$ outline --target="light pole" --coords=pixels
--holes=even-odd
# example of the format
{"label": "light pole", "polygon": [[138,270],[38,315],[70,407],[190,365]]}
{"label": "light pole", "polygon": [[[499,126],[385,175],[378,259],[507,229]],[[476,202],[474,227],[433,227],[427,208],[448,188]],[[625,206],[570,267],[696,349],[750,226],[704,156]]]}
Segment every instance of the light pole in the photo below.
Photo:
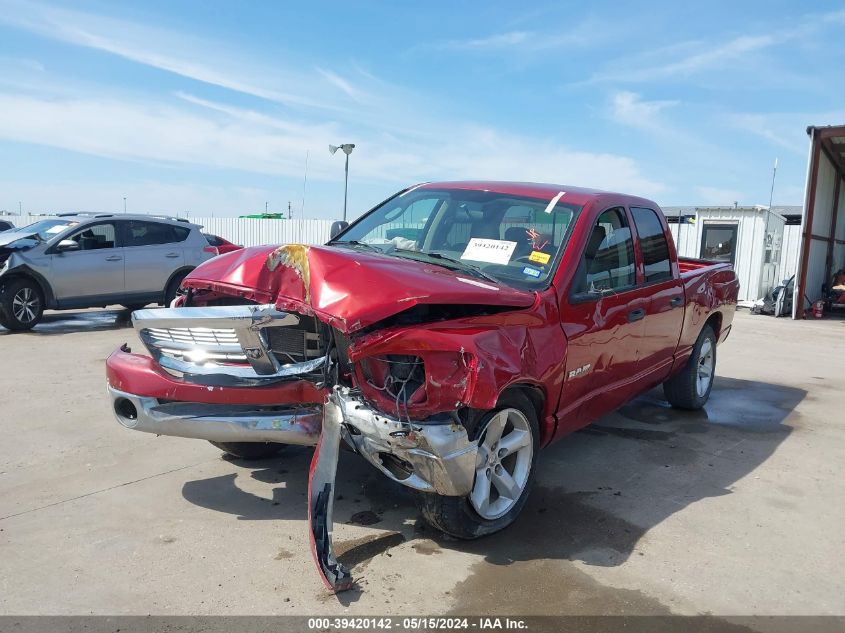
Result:
{"label": "light pole", "polygon": [[123,211],[125,215],[127,211],[126,200],[127,200],[126,196],[123,197],[123,202],[124,209]]}
{"label": "light pole", "polygon": [[329,150],[332,155],[334,155],[338,149],[342,149],[346,156],[345,161],[345,179],[344,204],[343,221],[346,221],[347,213],[348,182],[349,156],[356,145],[347,143],[339,146],[329,145]]}
{"label": "light pole", "polygon": [[19,215],[22,215],[22,204],[19,200]]}

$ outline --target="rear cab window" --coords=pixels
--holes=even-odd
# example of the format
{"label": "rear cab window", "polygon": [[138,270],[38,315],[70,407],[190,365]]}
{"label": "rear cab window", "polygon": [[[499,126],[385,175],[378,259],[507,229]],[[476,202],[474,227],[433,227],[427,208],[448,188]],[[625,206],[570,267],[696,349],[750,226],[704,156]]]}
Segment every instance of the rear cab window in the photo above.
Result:
{"label": "rear cab window", "polygon": [[668,242],[663,225],[654,209],[639,207],[631,207],[630,209],[639,239],[639,246],[643,261],[644,269],[645,283],[653,283],[672,278],[672,273]]}

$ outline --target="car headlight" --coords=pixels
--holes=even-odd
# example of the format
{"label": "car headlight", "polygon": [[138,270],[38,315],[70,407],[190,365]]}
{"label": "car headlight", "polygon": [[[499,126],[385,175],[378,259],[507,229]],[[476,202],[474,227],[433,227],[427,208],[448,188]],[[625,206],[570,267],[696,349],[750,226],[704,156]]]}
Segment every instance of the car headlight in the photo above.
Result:
{"label": "car headlight", "polygon": [[380,391],[400,405],[406,406],[424,399],[425,367],[422,358],[417,356],[388,354],[388,355],[366,357],[361,362],[361,368],[364,376],[369,386]]}

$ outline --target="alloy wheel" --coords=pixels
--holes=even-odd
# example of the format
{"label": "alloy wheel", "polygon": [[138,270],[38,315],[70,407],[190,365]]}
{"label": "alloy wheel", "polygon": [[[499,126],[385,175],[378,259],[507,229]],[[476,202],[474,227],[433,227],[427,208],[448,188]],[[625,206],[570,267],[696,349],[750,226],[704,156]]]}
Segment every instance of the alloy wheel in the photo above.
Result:
{"label": "alloy wheel", "polygon": [[699,355],[696,379],[696,389],[698,397],[703,397],[707,392],[713,379],[714,367],[714,350],[712,342],[710,338],[705,338],[702,343]]}
{"label": "alloy wheel", "polygon": [[497,412],[488,422],[479,439],[475,481],[469,500],[472,506],[481,517],[488,520],[494,520],[506,514],[517,502],[525,489],[530,475],[533,453],[533,441],[530,423],[526,417],[519,409],[508,408]]}
{"label": "alloy wheel", "polygon": [[40,307],[40,299],[37,294],[32,288],[24,287],[19,290],[12,298],[12,311],[15,318],[22,324],[28,324],[35,320],[38,314]]}

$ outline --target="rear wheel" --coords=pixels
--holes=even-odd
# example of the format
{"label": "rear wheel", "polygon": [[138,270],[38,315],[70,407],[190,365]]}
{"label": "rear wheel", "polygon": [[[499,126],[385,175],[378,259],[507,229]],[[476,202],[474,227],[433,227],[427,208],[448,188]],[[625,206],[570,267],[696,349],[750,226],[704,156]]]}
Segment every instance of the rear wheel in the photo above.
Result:
{"label": "rear wheel", "polygon": [[34,280],[25,277],[16,279],[8,283],[0,306],[0,324],[11,330],[20,331],[29,330],[41,320],[44,308],[44,299],[40,288]]}
{"label": "rear wheel", "polygon": [[190,271],[184,271],[175,275],[168,284],[165,290],[165,294],[164,307],[169,307],[172,302],[176,297],[182,282]]}
{"label": "rear wheel", "polygon": [[681,372],[664,382],[663,386],[665,397],[672,406],[683,409],[694,410],[702,408],[709,398],[715,375],[716,353],[716,336],[711,326],[706,325],[700,334],[689,360]]}
{"label": "rear wheel", "polygon": [[249,442],[213,442],[212,440],[211,444],[223,451],[235,457],[247,460],[256,460],[271,457],[279,452],[286,445],[277,443]]}
{"label": "rear wheel", "polygon": [[422,515],[429,524],[450,535],[464,539],[473,539],[502,530],[513,523],[525,505],[533,483],[536,458],[539,447],[539,428],[536,411],[529,400],[517,391],[502,395],[496,409],[483,415],[470,431],[470,437],[478,439],[479,445],[473,489],[467,497],[454,497],[428,493],[418,493],[418,501]]}

